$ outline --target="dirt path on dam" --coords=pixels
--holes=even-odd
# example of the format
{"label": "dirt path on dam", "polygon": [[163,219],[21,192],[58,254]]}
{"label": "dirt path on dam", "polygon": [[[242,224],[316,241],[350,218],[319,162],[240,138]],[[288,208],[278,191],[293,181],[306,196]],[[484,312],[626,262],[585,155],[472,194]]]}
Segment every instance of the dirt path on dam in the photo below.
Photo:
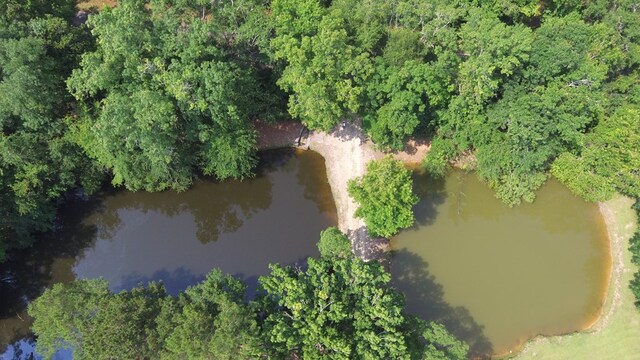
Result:
{"label": "dirt path on dam", "polygon": [[[387,154],[377,149],[364,133],[359,124],[355,122],[336,126],[332,131],[326,132],[315,131],[305,132],[299,123],[280,123],[274,124],[258,123],[256,129],[259,135],[258,140],[258,145],[260,149],[290,146],[299,147],[315,151],[324,157],[328,180],[330,185],[337,211],[339,229],[350,238],[354,253],[365,260],[380,259],[388,249],[388,239],[370,236],[362,219],[355,217],[355,212],[358,206],[349,195],[347,189],[349,180],[363,176],[366,171],[366,166],[370,161],[382,158]],[[407,143],[403,151],[391,153],[393,157],[406,163],[414,165],[421,162],[429,149],[428,141],[411,139]]]}
{"label": "dirt path on dam", "polygon": [[363,220],[355,217],[355,212],[358,206],[349,195],[347,190],[349,180],[364,176],[367,163],[377,158],[376,154],[368,144],[360,129],[354,124],[349,124],[343,127],[341,126],[329,133],[319,132],[312,132],[306,142],[308,149],[318,152],[324,157],[328,177],[338,214],[339,229],[349,237],[355,254],[366,260],[378,258],[387,250],[388,244],[387,239],[370,237]]}

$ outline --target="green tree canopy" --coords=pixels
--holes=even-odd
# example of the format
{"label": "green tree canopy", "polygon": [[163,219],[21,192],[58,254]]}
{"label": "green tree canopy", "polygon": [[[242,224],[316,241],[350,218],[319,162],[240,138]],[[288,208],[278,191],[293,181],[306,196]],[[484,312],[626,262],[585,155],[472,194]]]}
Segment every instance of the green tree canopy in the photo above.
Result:
{"label": "green tree canopy", "polygon": [[75,125],[75,140],[98,162],[113,172],[113,184],[124,185],[129,189],[161,190],[169,188],[183,190],[190,185],[195,169],[222,179],[232,177],[241,178],[249,175],[255,163],[255,134],[250,120],[258,116],[268,117],[269,97],[264,94],[258,69],[248,60],[251,51],[256,51],[259,41],[247,34],[246,27],[239,25],[249,18],[242,6],[260,12],[258,2],[242,1],[240,10],[232,11],[226,5],[208,2],[194,3],[169,0],[122,0],[115,9],[106,9],[88,20],[98,44],[96,51],[84,54],[80,69],[75,70],[68,81],[69,88],[75,97],[87,104],[88,109]]}
{"label": "green tree canopy", "polygon": [[591,201],[603,201],[609,199],[616,191],[634,197],[640,197],[640,151],[640,112],[638,108],[624,107],[598,124],[591,133],[587,134],[581,141],[582,145],[575,153],[569,152],[564,153],[555,160],[552,166],[552,174],[566,185],[576,194]]}
{"label": "green tree canopy", "polygon": [[547,180],[552,163],[563,154],[576,154],[584,136],[630,101],[618,92],[623,87],[635,86],[640,58],[640,28],[634,18],[638,6],[632,1],[569,1],[553,2],[484,0],[471,3],[455,1],[366,1],[342,0],[327,2],[316,0],[297,2],[284,0],[274,2],[269,16],[275,32],[271,43],[272,51],[285,67],[278,84],[290,94],[289,112],[313,129],[329,130],[340,121],[361,117],[363,127],[375,144],[384,149],[401,149],[408,136],[434,134],[432,149],[425,160],[425,168],[442,175],[449,161],[462,154],[474,154],[477,158],[478,175],[495,190],[498,197],[510,205],[533,200],[537,189]]}
{"label": "green tree canopy", "polygon": [[107,359],[111,358],[216,359],[257,358],[263,353],[257,320],[254,311],[243,302],[246,285],[233,277],[222,275],[219,270],[213,270],[204,281],[175,297],[167,295],[163,285],[153,283],[117,293],[110,292],[106,280],[81,280],[66,284],[56,284],[33,302],[29,307],[29,314],[35,318],[33,329],[38,336],[37,350],[48,358],[61,348],[71,348],[75,359]]}
{"label": "green tree canopy", "polygon": [[[390,286],[390,275],[379,262],[365,262],[353,256],[336,256],[335,252],[322,251],[322,257],[318,259],[308,258],[308,267],[304,270],[296,268],[271,265],[271,275],[259,278],[267,296],[262,300],[263,311],[267,314],[264,325],[264,337],[268,342],[274,358],[286,358],[293,356],[308,359],[330,358],[341,359],[465,359],[469,347],[451,335],[443,326],[418,320],[403,313],[404,301],[401,295]],[[330,238],[344,242],[348,240],[335,229],[328,229],[323,234],[319,247]]]}
{"label": "green tree canopy", "polygon": [[147,287],[137,287],[132,290],[114,294],[109,290],[107,282],[103,280],[83,280],[65,284],[57,284],[29,305],[29,313],[35,320],[32,329],[38,336],[37,350],[49,359],[58,348],[70,348],[77,359],[135,358],[154,357],[160,349],[154,347],[158,334],[155,321],[162,309],[163,303],[168,298],[162,285],[152,284]]}
{"label": "green tree canopy", "polygon": [[0,5],[0,17],[12,21],[16,21],[25,22],[31,19],[42,18],[49,16],[67,20],[75,14],[75,10],[76,0],[32,0],[28,1],[18,0],[4,0]]}
{"label": "green tree canopy", "polygon": [[370,56],[354,42],[345,28],[347,26],[341,8],[331,12],[321,6],[320,2],[315,0],[301,1],[278,0],[273,2],[271,15],[275,30],[275,36],[271,43],[277,59],[285,60],[287,64],[278,83],[285,90],[291,93],[289,100],[289,112],[311,128],[316,129],[328,130],[346,116],[359,110],[363,93],[362,80],[368,76],[372,70]]}
{"label": "green tree canopy", "polygon": [[363,218],[368,229],[374,236],[389,237],[396,234],[400,229],[412,226],[414,222],[412,206],[418,202],[418,198],[413,191],[413,183],[410,170],[406,169],[401,161],[393,160],[390,156],[381,160],[370,162],[367,166],[367,172],[362,178],[350,180],[348,186],[349,195],[360,205],[354,214],[358,217]]}
{"label": "green tree canopy", "polygon": [[367,264],[355,258],[342,259],[335,258],[331,259],[308,260],[308,269],[304,271],[278,266],[271,266],[271,275],[260,280],[276,310],[268,310],[271,314],[266,318],[265,329],[276,353],[275,357],[284,358],[294,354],[306,359],[314,359],[327,357],[345,359],[354,358],[406,358],[408,352],[404,332],[405,319],[401,312],[402,308],[402,299],[400,295],[385,288],[391,278],[380,265]]}
{"label": "green tree canopy", "polygon": [[72,26],[68,21],[69,7],[75,4],[71,1],[10,1],[0,4],[0,229],[0,262],[4,257],[6,249],[31,244],[33,232],[47,230],[52,225],[59,197],[68,190],[82,185],[87,193],[95,190],[100,182],[101,174],[79,147],[70,139],[69,130],[74,105],[71,96],[67,93],[64,82],[73,67],[77,65],[81,52],[92,45],[85,28]]}
{"label": "green tree canopy", "polygon": [[[637,227],[635,232],[629,241],[629,250],[631,253],[632,257],[631,261],[637,266],[640,265],[640,227]],[[640,269],[634,273],[634,278],[630,281],[629,286],[636,299],[635,304],[636,308],[640,311]],[[636,217],[636,221],[640,222],[640,198],[636,197],[632,209],[634,210]]]}
{"label": "green tree canopy", "polygon": [[214,270],[209,273],[204,281],[182,293],[167,311],[169,319],[164,325],[164,329],[168,332],[166,336],[166,354],[162,357],[170,359],[239,359],[259,358],[263,352],[257,318],[250,307],[243,303],[246,289],[246,285],[233,277],[224,275],[218,270]]}
{"label": "green tree canopy", "polygon": [[[532,31],[519,24],[506,26],[487,14],[476,16],[477,28],[487,28],[483,31],[464,30],[473,20],[460,27],[462,47],[468,57],[460,66],[457,95],[452,98],[446,110],[439,113],[440,125],[431,150],[424,163],[430,172],[442,174],[448,160],[470,150],[477,158],[477,174],[496,191],[497,196],[511,206],[523,201],[533,201],[536,191],[546,180],[550,171],[583,197],[593,200],[606,198],[614,192],[611,182],[592,176],[595,187],[587,190],[584,173],[595,173],[593,164],[587,165],[581,155],[593,152],[588,158],[607,157],[604,147],[593,145],[608,123],[633,138],[628,126],[619,120],[620,108],[634,101],[629,89],[638,84],[636,75],[624,74],[637,66],[630,39],[635,34],[634,25],[627,26],[621,13],[617,13],[618,30],[610,24],[588,21],[578,13],[561,16],[554,15],[567,13],[556,3],[539,15],[543,22]],[[492,29],[499,30],[501,35],[491,35]],[[625,155],[632,160],[634,150]],[[466,44],[466,37],[473,40]]]}
{"label": "green tree canopy", "polygon": [[331,227],[321,232],[318,246],[321,256],[329,258],[330,257],[335,257],[346,258],[352,256],[352,249],[351,244],[347,236],[343,234],[340,230],[334,227]]}

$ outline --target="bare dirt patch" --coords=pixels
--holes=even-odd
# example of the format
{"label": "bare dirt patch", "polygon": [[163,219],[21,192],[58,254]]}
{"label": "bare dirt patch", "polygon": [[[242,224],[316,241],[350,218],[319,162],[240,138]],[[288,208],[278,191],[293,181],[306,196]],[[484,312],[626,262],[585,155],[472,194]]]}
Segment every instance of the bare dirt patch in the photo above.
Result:
{"label": "bare dirt patch", "polygon": [[384,152],[375,148],[375,146],[369,139],[364,146],[370,147],[375,154],[377,160],[387,155],[391,155],[393,158],[401,161],[408,165],[412,166],[419,165],[425,157],[431,147],[431,140],[424,138],[409,138],[406,143],[402,151],[398,151]]}
{"label": "bare dirt patch", "polygon": [[[363,176],[366,170],[366,165],[371,161],[384,157],[388,154],[379,150],[364,133],[358,121],[338,125],[328,132],[313,131],[307,134],[300,123],[292,122],[266,123],[257,121],[254,126],[258,132],[258,148],[262,150],[281,147],[295,146],[316,151],[324,157],[327,174],[338,215],[338,228],[350,237],[355,254],[366,260],[384,258],[388,248],[388,239],[371,236],[367,231],[363,220],[355,217],[355,212],[358,206],[349,195],[347,189],[349,180]],[[405,146],[404,150],[390,153],[393,157],[408,164],[413,165],[420,163],[430,148],[430,141],[418,139],[410,139]],[[303,134],[301,144],[297,144],[301,133]]]}
{"label": "bare dirt patch", "polygon": [[363,146],[363,139],[359,136],[361,132],[352,123],[328,133],[320,132],[311,132],[307,144],[309,149],[318,152],[324,157],[329,181],[338,212],[339,228],[345,233],[359,229],[364,226],[364,222],[354,216],[357,205],[348,194],[347,185],[349,180],[363,176],[368,162],[375,159],[375,154],[367,147]]}
{"label": "bare dirt patch", "polygon": [[108,6],[111,7],[115,7],[117,4],[117,0],[78,0],[75,7],[79,10],[92,11],[98,11]]}
{"label": "bare dirt patch", "polygon": [[258,134],[257,143],[258,150],[264,150],[287,147],[294,147],[298,145],[297,142],[300,134],[304,127],[301,123],[292,121],[284,121],[275,123],[260,121],[256,121],[253,125]]}

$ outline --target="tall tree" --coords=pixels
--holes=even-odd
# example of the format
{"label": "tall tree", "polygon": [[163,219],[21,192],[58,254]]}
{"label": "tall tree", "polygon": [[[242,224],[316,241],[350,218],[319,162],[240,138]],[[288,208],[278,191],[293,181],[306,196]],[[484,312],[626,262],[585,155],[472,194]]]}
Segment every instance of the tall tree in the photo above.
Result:
{"label": "tall tree", "polygon": [[321,255],[322,256],[327,258],[334,257],[346,258],[352,256],[352,248],[349,239],[339,229],[332,227],[321,232],[318,244],[318,248]]}
{"label": "tall tree", "polygon": [[33,329],[38,336],[37,350],[48,358],[61,348],[67,348],[73,351],[73,356],[78,359],[147,358],[178,359],[188,358],[219,359],[258,358],[262,353],[258,324],[253,309],[243,302],[246,285],[230,276],[223,276],[219,270],[213,270],[204,281],[175,297],[168,295],[162,285],[153,283],[117,293],[111,292],[105,280],[83,280],[65,284],[56,284],[33,302],[29,307],[29,314],[35,318]]}
{"label": "tall tree", "polygon": [[275,36],[271,43],[275,51],[276,58],[286,61],[286,66],[278,83],[283,89],[291,93],[289,101],[289,112],[311,128],[316,129],[328,130],[345,117],[359,110],[363,94],[362,81],[373,71],[369,54],[355,44],[346,29],[345,19],[340,9],[328,10],[322,7],[319,0],[301,1],[279,0],[272,3],[272,20],[274,24]]}
{"label": "tall tree", "polygon": [[413,191],[413,183],[410,170],[406,169],[402,162],[387,157],[381,160],[370,162],[367,166],[367,172],[362,178],[350,180],[348,186],[349,195],[360,205],[354,215],[363,219],[370,233],[376,236],[390,237],[394,235],[402,228],[410,227],[414,223],[413,206],[418,202],[418,198]]}
{"label": "tall tree", "polygon": [[609,199],[614,193],[618,192],[634,197],[640,197],[640,151],[640,109],[631,107],[624,107],[611,116],[601,121],[581,142],[582,146],[574,152],[566,152],[559,156],[554,162],[551,169],[554,176],[564,183],[576,194],[591,201],[603,201]]}
{"label": "tall tree", "polygon": [[178,297],[177,301],[171,311],[173,315],[169,322],[170,330],[166,339],[166,346],[167,352],[165,358],[181,359],[185,358],[224,359],[240,359],[259,358],[263,352],[262,341],[259,337],[260,331],[252,308],[243,303],[246,289],[246,285],[239,280],[227,275],[223,275],[219,270],[214,270],[209,273],[204,281],[188,289]]}
{"label": "tall tree", "polygon": [[[636,227],[636,230],[632,237],[629,240],[629,250],[632,256],[631,261],[636,265],[640,265],[640,227]],[[634,303],[639,312],[640,310],[640,270],[638,270],[634,273],[634,277],[630,280],[629,286],[636,300]],[[636,217],[636,221],[640,222],[640,198],[636,197],[632,209],[634,210]]]}
{"label": "tall tree", "polygon": [[[226,5],[208,2],[195,3],[169,0],[122,0],[115,9],[106,9],[88,20],[98,44],[96,51],[84,54],[80,68],[73,73],[67,84],[75,97],[88,105],[89,109],[76,124],[75,138],[85,151],[114,173],[113,184],[124,185],[129,189],[161,190],[169,188],[183,190],[189,185],[196,169],[223,179],[230,177],[242,178],[249,175],[255,163],[255,134],[250,121],[265,112],[264,96],[257,72],[245,52],[235,51],[228,38],[234,34],[239,36],[243,27],[235,22],[250,18],[231,11]],[[250,1],[240,2],[246,6]]]}
{"label": "tall tree", "polygon": [[78,61],[80,53],[92,45],[85,28],[72,26],[69,22],[69,1],[39,1],[27,2],[9,1],[0,5],[0,88],[0,198],[0,262],[4,257],[6,249],[31,244],[33,232],[45,230],[52,226],[59,197],[68,190],[81,185],[89,193],[98,186],[101,173],[73,142],[69,135],[69,126],[73,113],[73,100],[66,91],[64,81]]}
{"label": "tall tree", "polygon": [[[602,122],[615,123],[610,117],[635,98],[632,89],[637,80],[632,69],[636,66],[635,55],[624,53],[630,50],[626,35],[634,36],[633,25],[626,26],[623,15],[618,13],[619,28],[603,23],[588,23],[576,13],[561,17],[550,15],[565,12],[556,4],[548,8],[550,14],[542,15],[542,24],[532,32],[520,25],[506,25],[490,15],[475,16],[459,28],[465,60],[460,66],[458,81],[458,94],[449,102],[447,110],[440,113],[440,124],[430,152],[425,161],[425,166],[434,173],[442,173],[448,161],[466,151],[472,151],[477,159],[478,175],[496,190],[497,196],[510,205],[519,204],[522,200],[533,201],[537,189],[546,181],[552,163],[556,162],[552,171],[587,199],[604,198],[612,194],[612,186],[597,180],[598,187],[587,191],[584,187],[586,178],[577,173],[592,172],[592,166],[575,158],[592,151],[605,158],[606,149],[591,145]],[[629,123],[617,122],[617,130],[628,129]],[[470,16],[482,10],[472,10]]]}

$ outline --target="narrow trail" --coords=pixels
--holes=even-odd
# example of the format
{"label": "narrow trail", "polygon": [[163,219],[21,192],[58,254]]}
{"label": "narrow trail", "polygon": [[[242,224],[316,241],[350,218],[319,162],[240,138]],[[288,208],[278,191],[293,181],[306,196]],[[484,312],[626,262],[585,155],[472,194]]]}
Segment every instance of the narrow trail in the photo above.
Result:
{"label": "narrow trail", "polygon": [[308,148],[319,153],[324,157],[327,174],[338,213],[339,229],[348,236],[351,241],[354,253],[365,260],[379,259],[388,248],[388,240],[383,238],[375,238],[369,235],[363,220],[355,217],[355,212],[358,206],[348,194],[347,188],[349,180],[363,176],[366,170],[366,164],[376,158],[376,154],[367,143],[360,130],[356,125],[351,124],[341,127],[329,133],[319,132],[311,133],[306,142]]}
{"label": "narrow trail", "polygon": [[[358,206],[348,194],[347,187],[349,180],[363,176],[366,171],[366,166],[370,161],[382,158],[386,154],[375,149],[372,143],[364,134],[358,123],[348,123],[343,126],[336,126],[331,132],[322,132],[312,131],[306,135],[299,147],[315,151],[324,157],[328,180],[331,187],[332,193],[337,210],[339,229],[348,236],[351,241],[354,253],[365,260],[379,259],[383,258],[388,249],[389,241],[385,238],[373,237],[368,233],[363,220],[355,217],[355,212]],[[298,138],[302,127],[298,124],[276,124],[272,125],[261,123],[256,126],[259,135],[258,142],[260,149],[288,146],[297,146]],[[393,153],[394,157],[408,164],[420,163],[429,149],[429,144],[425,141],[416,141],[410,140],[407,144],[404,151]]]}

